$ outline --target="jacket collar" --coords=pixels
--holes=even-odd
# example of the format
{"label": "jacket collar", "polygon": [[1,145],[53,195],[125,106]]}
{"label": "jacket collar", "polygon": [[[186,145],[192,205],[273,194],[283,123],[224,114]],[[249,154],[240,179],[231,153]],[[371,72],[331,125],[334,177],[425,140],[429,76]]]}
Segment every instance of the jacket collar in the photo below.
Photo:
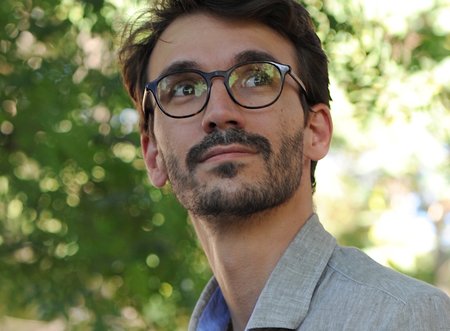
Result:
{"label": "jacket collar", "polygon": [[[312,214],[305,224],[290,244],[276,265],[258,299],[251,317],[247,325],[247,330],[257,328],[273,328],[298,329],[308,312],[314,291],[319,284],[321,278],[337,244],[335,239],[323,228],[316,214]],[[213,277],[206,286],[194,310],[190,323],[189,331],[197,330],[197,325],[205,309],[218,288],[217,280]]]}
{"label": "jacket collar", "polygon": [[253,313],[246,329],[261,328],[276,328],[297,329],[307,315],[313,294],[330,259],[336,246],[336,240],[321,226],[317,214],[312,214],[308,220],[288,247],[275,267],[258,299]]}

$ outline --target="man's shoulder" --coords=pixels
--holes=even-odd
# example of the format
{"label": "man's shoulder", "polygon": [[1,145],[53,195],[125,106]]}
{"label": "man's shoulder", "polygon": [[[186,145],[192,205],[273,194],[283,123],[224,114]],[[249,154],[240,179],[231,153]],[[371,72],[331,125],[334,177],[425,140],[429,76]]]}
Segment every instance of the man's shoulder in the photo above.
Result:
{"label": "man's shoulder", "polygon": [[[450,330],[450,298],[442,291],[426,283],[407,276],[379,264],[363,252],[357,249],[337,246],[317,287],[310,308],[308,316],[302,325],[302,330],[313,330],[319,325],[319,329],[327,330],[338,329],[358,330],[362,329],[373,330],[413,330],[417,331],[442,330]],[[327,310],[326,316],[322,313]]]}
{"label": "man's shoulder", "polygon": [[328,264],[328,268],[336,282],[345,284],[354,291],[359,288],[362,291],[369,291],[381,297],[385,297],[385,300],[391,299],[400,304],[406,304],[412,300],[416,300],[418,296],[439,296],[448,297],[440,290],[422,281],[413,278],[379,264],[362,251],[356,248],[338,246]]}
{"label": "man's shoulder", "polygon": [[411,300],[415,300],[419,295],[428,296],[442,296],[449,299],[442,291],[422,281],[413,278],[379,264],[362,251],[356,248],[337,246],[333,255],[328,264],[328,267],[336,279],[344,281],[348,284],[353,284],[353,287],[359,287],[366,288],[378,293],[383,296],[387,296],[401,303],[405,304]]}

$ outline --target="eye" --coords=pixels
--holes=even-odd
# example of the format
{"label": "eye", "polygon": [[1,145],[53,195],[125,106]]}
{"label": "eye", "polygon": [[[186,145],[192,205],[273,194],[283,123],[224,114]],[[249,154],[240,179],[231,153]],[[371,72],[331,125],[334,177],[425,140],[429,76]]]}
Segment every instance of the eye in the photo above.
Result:
{"label": "eye", "polygon": [[202,79],[189,79],[187,80],[182,80],[175,83],[170,87],[170,94],[171,98],[186,97],[199,97],[203,95],[207,90],[207,86],[206,82]]}
{"label": "eye", "polygon": [[243,87],[252,87],[267,86],[272,84],[272,77],[269,76],[267,72],[259,71],[255,71],[250,73],[242,80],[242,83],[241,83]]}
{"label": "eye", "polygon": [[236,71],[236,75],[239,77],[233,77],[232,79],[233,83],[238,83],[241,88],[246,88],[269,87],[274,84],[275,74],[275,69],[272,65],[268,64],[253,64],[243,66]]}
{"label": "eye", "polygon": [[196,93],[195,83],[191,82],[182,82],[175,85],[171,88],[171,93],[172,97],[179,97],[196,95],[195,91]]}
{"label": "eye", "polygon": [[185,102],[188,99],[201,97],[207,90],[207,84],[201,76],[194,73],[186,72],[188,73],[178,73],[170,75],[166,77],[159,83],[158,88],[158,93],[159,99],[163,102],[181,101]]}

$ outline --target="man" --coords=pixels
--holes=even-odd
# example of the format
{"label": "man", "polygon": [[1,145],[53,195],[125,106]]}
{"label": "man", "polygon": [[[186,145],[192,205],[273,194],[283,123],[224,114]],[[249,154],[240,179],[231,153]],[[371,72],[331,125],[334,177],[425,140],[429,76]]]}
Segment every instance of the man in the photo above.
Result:
{"label": "man", "polygon": [[431,330],[450,330],[450,299],[439,290],[378,265],[359,250],[337,246],[334,238],[323,229],[313,208],[314,170],[317,161],[327,155],[332,133],[332,123],[329,106],[327,61],[306,10],[293,0],[216,1],[212,0],[170,0],[157,3],[148,21],[131,30],[120,52],[124,82],[141,115],[141,144],[150,179],[159,188],[169,181],[179,201],[186,207],[214,274],[198,302],[189,325],[190,330]]}

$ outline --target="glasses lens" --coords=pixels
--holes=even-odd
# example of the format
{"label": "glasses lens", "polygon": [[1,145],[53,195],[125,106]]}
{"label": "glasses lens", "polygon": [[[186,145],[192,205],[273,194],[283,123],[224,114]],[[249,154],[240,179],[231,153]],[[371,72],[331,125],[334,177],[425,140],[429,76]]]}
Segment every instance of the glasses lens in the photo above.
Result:
{"label": "glasses lens", "polygon": [[268,63],[251,63],[249,64],[245,64],[234,69],[230,74],[228,83],[230,88],[230,92],[238,103],[245,107],[252,108],[258,108],[266,106],[274,102],[278,97],[282,88],[282,75],[279,69],[274,64]]}
{"label": "glasses lens", "polygon": [[191,72],[184,72],[171,74],[160,80],[157,86],[157,97],[160,105],[166,113],[176,117],[181,117],[195,114],[203,108],[207,98],[207,83],[203,77],[197,73]]}

